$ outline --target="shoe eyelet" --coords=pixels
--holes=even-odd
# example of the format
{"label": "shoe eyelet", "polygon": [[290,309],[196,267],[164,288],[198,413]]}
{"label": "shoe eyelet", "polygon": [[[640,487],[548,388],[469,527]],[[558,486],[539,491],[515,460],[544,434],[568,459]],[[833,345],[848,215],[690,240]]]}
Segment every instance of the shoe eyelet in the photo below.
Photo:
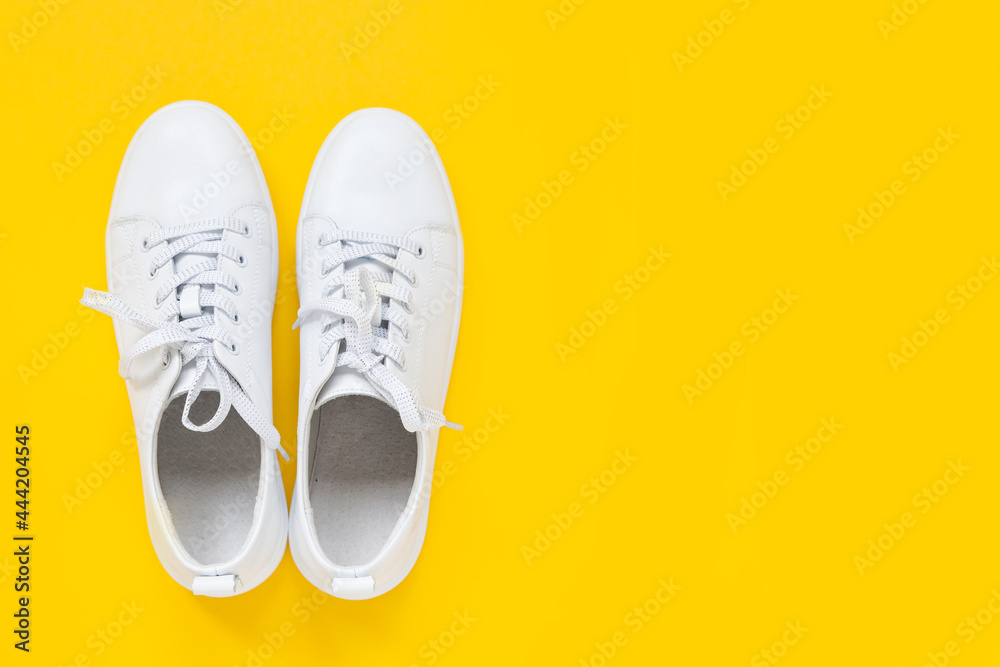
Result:
{"label": "shoe eyelet", "polygon": [[416,257],[420,259],[424,258],[426,253],[425,252],[423,245],[419,245],[417,251]]}
{"label": "shoe eyelet", "polygon": [[232,292],[235,296],[241,294],[241,289],[238,283],[234,282]]}
{"label": "shoe eyelet", "polygon": [[410,341],[410,336],[408,330],[404,330],[401,334],[402,339],[405,343],[409,343]]}
{"label": "shoe eyelet", "polygon": [[247,263],[245,256],[241,254],[238,259],[238,264],[240,267],[244,267],[248,264]]}
{"label": "shoe eyelet", "polygon": [[406,370],[406,357],[404,352],[400,359],[396,364],[400,371],[405,372]]}
{"label": "shoe eyelet", "polygon": [[166,350],[163,355],[162,359],[162,363],[164,367],[168,366],[171,360],[171,352],[168,350]]}
{"label": "shoe eyelet", "polygon": [[320,248],[326,247],[324,246],[327,245],[323,243],[323,239],[321,235],[320,237],[317,238],[317,247]]}
{"label": "shoe eyelet", "polygon": [[418,277],[416,273],[414,272],[412,280],[409,280],[411,287],[416,287],[418,283]]}
{"label": "shoe eyelet", "polygon": [[230,352],[234,355],[238,355],[239,353],[239,348],[235,342],[229,346]]}
{"label": "shoe eyelet", "polygon": [[235,324],[239,324],[240,322],[240,317],[238,313],[235,313],[230,317],[231,321]]}
{"label": "shoe eyelet", "polygon": [[251,235],[251,230],[249,226],[245,224],[244,227],[243,232],[243,236],[248,237],[252,236]]}
{"label": "shoe eyelet", "polygon": [[412,306],[410,300],[409,300],[402,302],[404,311],[408,314],[412,314],[413,312]]}
{"label": "shoe eyelet", "polygon": [[142,240],[141,245],[141,249],[144,253],[145,252],[149,249],[148,241],[148,237]]}
{"label": "shoe eyelet", "polygon": [[159,267],[155,268],[155,269],[151,266],[148,273],[148,278],[151,280],[155,279],[159,270]]}

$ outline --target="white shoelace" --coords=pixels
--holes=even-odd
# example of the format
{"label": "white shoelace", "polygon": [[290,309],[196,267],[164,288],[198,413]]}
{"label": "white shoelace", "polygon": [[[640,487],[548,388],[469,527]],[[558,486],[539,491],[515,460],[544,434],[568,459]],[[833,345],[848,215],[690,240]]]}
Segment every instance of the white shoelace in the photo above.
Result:
{"label": "white shoelace", "polygon": [[[383,398],[399,412],[404,427],[411,432],[444,426],[461,431],[462,426],[448,421],[442,413],[419,405],[412,392],[384,365],[387,358],[405,370],[405,354],[401,347],[388,340],[389,326],[398,326],[405,340],[409,338],[408,316],[412,311],[412,294],[405,286],[393,285],[393,272],[379,273],[360,266],[333,277],[323,290],[322,298],[301,307],[294,328],[310,315],[321,313],[320,361],[336,347],[339,352],[336,367],[347,366],[363,374]],[[404,276],[412,285],[416,283],[416,273],[397,258],[400,248],[421,257],[424,250],[418,243],[375,233],[344,230],[323,233],[319,242],[321,246],[337,243],[342,244],[325,259],[321,268],[321,276],[325,278],[335,268],[349,261],[363,258],[373,260]],[[332,294],[340,287],[343,291],[343,298],[333,298]],[[405,304],[402,309],[395,308],[394,302]]]}
{"label": "white shoelace", "polygon": [[[169,240],[166,247],[153,257],[149,270],[151,276],[181,253],[192,253],[214,255],[175,274],[161,286],[156,295],[156,307],[162,306],[163,320],[157,320],[111,294],[86,288],[80,303],[144,331],[146,335],[125,352],[120,361],[119,372],[127,380],[132,360],[155,349],[172,348],[180,351],[182,366],[194,359],[196,366],[194,381],[187,394],[182,416],[182,424],[191,431],[206,432],[219,427],[233,406],[247,424],[271,447],[289,459],[281,445],[279,432],[249,398],[238,383],[216,358],[213,348],[215,340],[236,351],[236,344],[231,334],[214,323],[214,309],[222,310],[235,322],[240,321],[234,302],[217,288],[222,287],[239,294],[239,286],[230,274],[219,269],[219,255],[242,264],[246,261],[237,248],[222,241],[224,230],[248,235],[249,228],[239,219],[224,217],[204,220],[168,228],[153,233],[142,243],[145,249]],[[219,405],[213,417],[202,425],[190,421],[190,411],[202,390],[209,369],[219,385]],[[179,289],[180,299],[170,298]],[[164,365],[170,352],[165,350]],[[202,308],[212,308],[213,312],[204,312]]]}

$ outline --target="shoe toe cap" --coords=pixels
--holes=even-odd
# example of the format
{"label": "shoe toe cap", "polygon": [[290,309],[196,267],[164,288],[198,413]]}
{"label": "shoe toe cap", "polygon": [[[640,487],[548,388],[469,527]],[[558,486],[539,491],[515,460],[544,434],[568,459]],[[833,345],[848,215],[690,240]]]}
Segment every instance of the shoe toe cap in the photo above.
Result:
{"label": "shoe toe cap", "polygon": [[259,165],[247,138],[230,116],[214,105],[196,101],[186,101],[167,105],[149,117],[135,134],[123,161],[116,187],[112,217],[149,216],[166,226],[227,214],[238,205],[252,202],[267,202],[269,198]]}
{"label": "shoe toe cap", "polygon": [[404,114],[390,109],[370,108],[353,113],[340,122],[327,138],[314,166],[302,215],[324,215],[333,218],[341,228],[360,229],[401,236],[414,227],[428,224],[458,226],[450,186],[442,164],[432,141],[417,123]]}

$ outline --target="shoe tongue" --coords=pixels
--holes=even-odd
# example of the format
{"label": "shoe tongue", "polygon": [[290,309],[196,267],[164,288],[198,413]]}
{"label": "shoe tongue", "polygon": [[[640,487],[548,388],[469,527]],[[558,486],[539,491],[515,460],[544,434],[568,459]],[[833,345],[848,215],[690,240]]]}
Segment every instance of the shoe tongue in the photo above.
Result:
{"label": "shoe tongue", "polygon": [[[209,259],[212,259],[213,255],[198,253],[191,253],[188,252],[179,254],[173,258],[175,274],[180,273],[198,265]],[[195,287],[194,294],[195,298],[190,305],[193,311],[185,313],[182,307],[181,320],[200,314],[206,314],[211,313],[213,309],[202,309],[198,302],[197,294],[199,290],[206,291],[214,291],[214,285],[205,284],[201,285],[188,283],[177,289],[178,298],[180,298],[182,292],[187,288]]]}
{"label": "shoe tongue", "polygon": [[176,255],[173,259],[175,273],[179,273],[203,262],[207,259],[211,259],[213,255],[186,252]]}
{"label": "shoe tongue", "polygon": [[[348,367],[342,367],[335,370],[333,374],[320,391],[316,403],[317,408],[334,399],[345,396],[359,395],[371,397],[386,402],[382,396],[362,373]],[[345,262],[344,267],[345,273],[352,270],[364,269],[373,274],[384,272],[385,268],[375,261],[367,257],[363,257]],[[374,314],[373,326],[378,326],[381,322],[381,307],[376,307]]]}
{"label": "shoe tongue", "polygon": [[[387,268],[366,257],[362,257],[344,263],[344,273],[355,271],[360,273],[367,272],[374,282],[374,276],[387,273]],[[373,326],[380,326],[382,321],[381,316],[381,307],[377,307],[374,314],[373,321]],[[380,299],[382,303],[388,303],[388,298],[384,297]]]}
{"label": "shoe tongue", "polygon": [[384,398],[377,392],[371,383],[364,375],[353,369],[345,367],[337,369],[321,390],[316,402],[317,408],[333,399],[345,396],[360,395],[372,397],[384,402]]}
{"label": "shoe tongue", "polygon": [[[190,391],[193,387],[197,371],[194,362],[183,367],[171,391],[170,396],[170,401]],[[210,369],[206,369],[204,375],[202,385],[202,391],[215,392],[219,392],[219,387],[218,382]]]}
{"label": "shoe tongue", "polygon": [[358,269],[363,267],[372,273],[383,273],[387,271],[386,267],[367,257],[362,257],[344,262],[344,271],[346,272],[353,269]]}

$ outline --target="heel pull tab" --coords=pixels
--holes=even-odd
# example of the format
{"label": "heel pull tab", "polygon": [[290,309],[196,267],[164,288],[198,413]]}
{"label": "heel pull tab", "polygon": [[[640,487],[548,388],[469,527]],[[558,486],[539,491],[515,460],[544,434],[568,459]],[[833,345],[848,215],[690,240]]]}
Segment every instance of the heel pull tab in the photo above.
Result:
{"label": "heel pull tab", "polygon": [[375,582],[374,577],[368,576],[367,577],[333,578],[331,586],[334,595],[343,594],[356,594],[369,593],[374,590]]}
{"label": "heel pull tab", "polygon": [[192,591],[195,595],[211,597],[228,597],[234,595],[239,585],[239,576],[231,573],[230,575],[208,576],[195,577],[193,582]]}

